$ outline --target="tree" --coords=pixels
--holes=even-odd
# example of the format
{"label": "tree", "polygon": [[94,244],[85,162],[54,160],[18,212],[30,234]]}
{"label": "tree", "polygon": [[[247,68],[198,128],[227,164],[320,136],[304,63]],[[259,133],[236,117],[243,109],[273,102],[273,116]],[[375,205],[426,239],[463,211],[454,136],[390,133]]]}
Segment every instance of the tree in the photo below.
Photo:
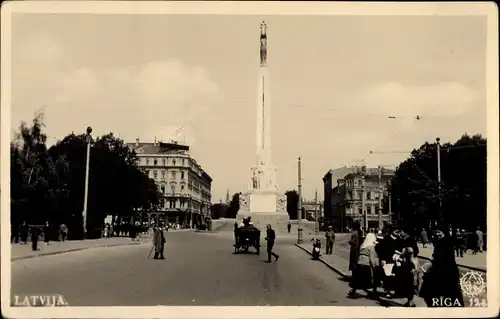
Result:
{"label": "tree", "polygon": [[[13,223],[19,223],[23,220],[33,223],[42,223],[47,220],[56,225],[63,223],[68,224],[69,236],[73,238],[81,238],[83,234],[82,215],[85,186],[86,156],[87,138],[85,134],[77,135],[71,133],[49,149],[45,145],[46,137],[43,131],[43,113],[37,113],[31,128],[22,123],[19,132],[11,146],[11,186],[12,204],[11,215]],[[159,193],[155,182],[138,169],[136,154],[121,140],[116,138],[111,133],[90,141],[91,153],[89,167],[89,179],[87,217],[87,229],[92,230],[101,226],[106,215],[135,216],[139,210],[144,211],[155,208],[159,201]]]}
{"label": "tree", "polygon": [[240,195],[239,193],[235,193],[232,197],[232,199],[229,205],[227,212],[227,218],[236,218],[238,212],[240,207],[239,202]]}
{"label": "tree", "polygon": [[472,136],[464,135],[454,144],[446,143],[441,146],[441,184],[438,183],[437,172],[437,151],[436,144],[425,143],[417,150],[412,151],[410,158],[400,164],[391,183],[391,193],[394,211],[399,211],[404,223],[417,227],[427,227],[429,222],[440,221],[455,228],[486,227],[486,139],[479,135]]}
{"label": "tree", "polygon": [[68,195],[66,185],[61,182],[62,177],[67,171],[67,162],[65,158],[61,156],[57,157],[50,157],[46,145],[46,136],[43,132],[44,125],[43,120],[43,112],[37,112],[32,122],[32,126],[28,127],[23,121],[21,124],[19,130],[11,144],[11,218],[12,222],[17,224],[23,221],[29,221],[35,224],[43,224],[48,216],[40,212],[57,210],[58,202]]}
{"label": "tree", "polygon": [[218,204],[214,204],[211,206],[211,210],[212,218],[214,219],[225,218],[227,215],[227,211],[229,207],[226,203],[216,203]]}
{"label": "tree", "polygon": [[285,192],[285,193],[287,200],[287,211],[291,220],[296,220],[298,217],[298,201],[299,197],[298,194],[296,190],[289,190]]}

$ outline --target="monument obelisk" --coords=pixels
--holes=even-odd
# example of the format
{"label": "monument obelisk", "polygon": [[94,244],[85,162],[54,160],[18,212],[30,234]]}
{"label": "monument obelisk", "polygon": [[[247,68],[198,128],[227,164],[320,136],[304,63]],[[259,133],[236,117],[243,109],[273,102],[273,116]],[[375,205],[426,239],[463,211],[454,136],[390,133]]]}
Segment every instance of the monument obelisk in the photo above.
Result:
{"label": "monument obelisk", "polygon": [[241,218],[251,216],[253,222],[257,227],[262,228],[267,224],[275,225],[288,222],[289,218],[286,208],[286,197],[279,193],[276,174],[276,167],[272,164],[271,147],[271,112],[269,72],[267,62],[267,25],[263,21],[260,26],[260,66],[258,76],[258,81],[256,135],[256,164],[251,169],[251,176],[248,191],[240,195],[240,209],[237,218]]}

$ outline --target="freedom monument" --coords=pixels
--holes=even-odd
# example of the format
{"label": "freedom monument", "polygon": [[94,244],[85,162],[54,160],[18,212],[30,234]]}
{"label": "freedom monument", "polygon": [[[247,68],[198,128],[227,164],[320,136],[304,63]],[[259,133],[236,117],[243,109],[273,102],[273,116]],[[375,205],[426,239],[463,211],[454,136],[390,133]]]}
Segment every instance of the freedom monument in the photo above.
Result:
{"label": "freedom monument", "polygon": [[276,168],[272,163],[271,152],[271,115],[269,75],[267,64],[267,26],[265,22],[262,22],[260,28],[260,65],[259,72],[258,89],[256,145],[257,150],[256,165],[251,168],[251,176],[249,185],[247,191],[240,194],[240,208],[237,217],[239,219],[245,218],[250,216],[255,226],[259,228],[263,228],[268,224],[275,226],[278,224],[286,224],[289,220],[289,216],[286,210],[286,196],[280,193],[277,183]]}

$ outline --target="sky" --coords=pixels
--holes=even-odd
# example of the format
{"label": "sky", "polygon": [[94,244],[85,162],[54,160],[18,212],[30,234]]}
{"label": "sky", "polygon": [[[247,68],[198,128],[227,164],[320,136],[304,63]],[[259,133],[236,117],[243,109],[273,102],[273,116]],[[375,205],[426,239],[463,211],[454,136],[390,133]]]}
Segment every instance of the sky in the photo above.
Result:
{"label": "sky", "polygon": [[[354,165],[363,159],[367,166],[396,165],[407,158],[409,151],[439,136],[443,142],[454,142],[464,133],[486,135],[486,19],[482,17],[406,16],[286,16],[33,14],[14,13],[12,17],[11,68],[12,129],[17,128],[22,120],[30,123],[36,110],[44,109],[47,136],[50,144],[72,132],[81,133],[90,125],[95,136],[111,132],[128,142],[160,139],[169,140],[178,128],[185,127],[185,140],[191,147],[191,153],[213,179],[212,192],[213,201],[224,199],[228,189],[231,194],[246,190],[256,157],[255,135],[259,60],[259,24],[264,19],[268,26],[268,62],[270,77],[272,120],[272,154],[281,191],[297,188],[297,157],[302,156],[303,197],[312,199],[317,188],[320,200],[323,195],[322,178],[329,169]],[[385,153],[370,155],[370,151]]]}

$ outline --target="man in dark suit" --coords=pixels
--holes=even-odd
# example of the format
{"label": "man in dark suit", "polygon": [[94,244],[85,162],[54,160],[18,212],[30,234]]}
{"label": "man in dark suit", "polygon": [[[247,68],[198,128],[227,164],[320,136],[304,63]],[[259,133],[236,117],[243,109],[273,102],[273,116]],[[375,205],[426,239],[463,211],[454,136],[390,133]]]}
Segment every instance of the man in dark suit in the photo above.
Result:
{"label": "man in dark suit", "polygon": [[155,250],[154,259],[158,259],[158,257],[161,259],[165,259],[164,254],[164,245],[166,241],[165,238],[161,225],[157,227],[156,227],[154,231],[154,244]]}
{"label": "man in dark suit", "polygon": [[267,248],[268,258],[267,262],[270,263],[271,263],[271,255],[275,257],[275,261],[277,261],[279,259],[279,255],[278,255],[272,251],[275,241],[276,236],[275,233],[270,224],[268,224],[267,227],[266,232],[266,236],[265,240],[267,241]]}

